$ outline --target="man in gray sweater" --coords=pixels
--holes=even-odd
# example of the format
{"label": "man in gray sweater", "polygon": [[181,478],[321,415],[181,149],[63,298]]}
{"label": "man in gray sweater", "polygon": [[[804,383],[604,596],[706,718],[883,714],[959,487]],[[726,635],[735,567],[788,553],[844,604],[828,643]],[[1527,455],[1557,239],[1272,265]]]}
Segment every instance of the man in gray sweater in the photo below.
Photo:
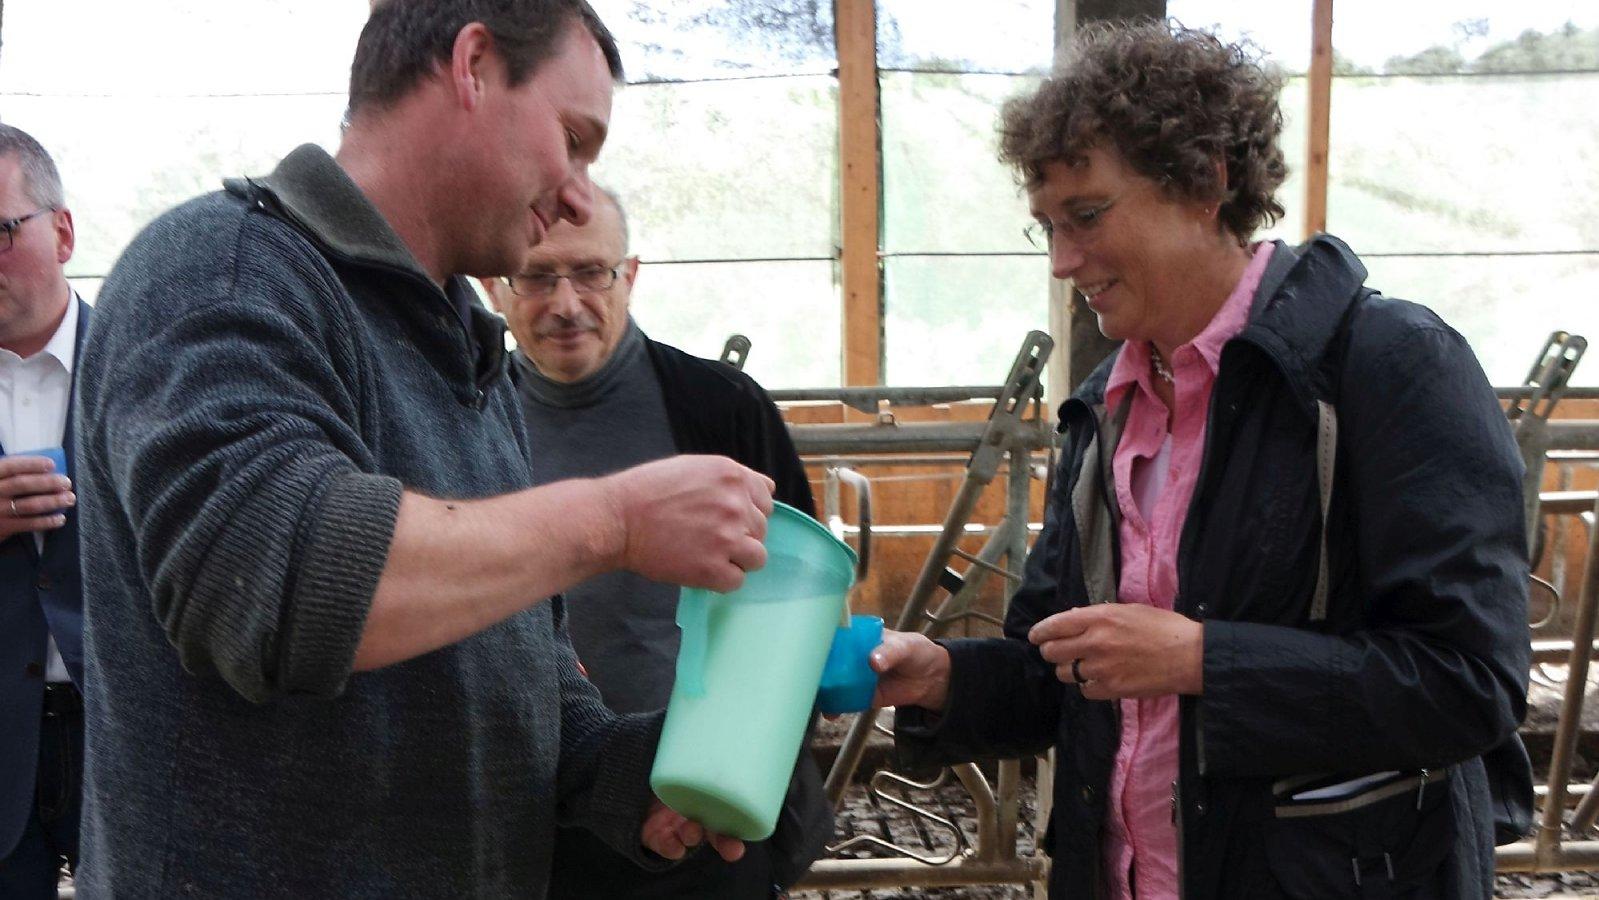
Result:
{"label": "man in gray sweater", "polygon": [[[295,150],[267,178],[238,180],[165,214],[134,240],[105,283],[79,368],[78,472],[84,552],[97,560],[85,575],[88,745],[80,897],[542,897],[556,824],[587,827],[640,866],[663,866],[706,835],[652,798],[646,782],[660,719],[610,714],[579,674],[548,596],[611,569],[727,591],[760,564],[771,480],[725,459],[681,456],[611,475],[534,487],[498,319],[474,304],[461,275],[509,272],[557,220],[586,221],[593,200],[586,170],[604,142],[619,61],[613,39],[583,0],[388,0],[376,6],[355,51],[348,127],[336,158],[311,145]],[[738,857],[739,842],[709,836],[723,856]]]}

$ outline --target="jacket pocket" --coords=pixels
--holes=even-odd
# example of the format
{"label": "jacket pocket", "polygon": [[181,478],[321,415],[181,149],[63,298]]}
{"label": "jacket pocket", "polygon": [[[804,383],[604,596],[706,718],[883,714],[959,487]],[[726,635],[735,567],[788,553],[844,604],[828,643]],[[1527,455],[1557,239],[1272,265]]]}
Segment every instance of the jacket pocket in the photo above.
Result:
{"label": "jacket pocket", "polygon": [[1454,846],[1456,831],[1446,769],[1386,773],[1379,777],[1339,776],[1287,778],[1273,785],[1274,815],[1266,830],[1268,863],[1285,896],[1292,898],[1358,898],[1372,900],[1442,896],[1444,865]]}

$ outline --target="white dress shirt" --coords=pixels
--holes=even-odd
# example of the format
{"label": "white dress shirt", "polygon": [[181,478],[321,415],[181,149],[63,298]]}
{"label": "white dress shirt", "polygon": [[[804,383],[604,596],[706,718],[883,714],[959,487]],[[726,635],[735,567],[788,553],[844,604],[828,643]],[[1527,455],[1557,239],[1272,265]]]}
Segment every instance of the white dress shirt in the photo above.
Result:
{"label": "white dress shirt", "polygon": [[[57,330],[43,350],[25,359],[0,347],[0,444],[7,454],[63,446],[67,422],[79,311],[77,295],[73,293],[69,300],[67,312]],[[70,679],[52,636],[49,641],[46,680],[50,682],[66,682]],[[35,546],[43,552],[44,533],[34,533]]]}

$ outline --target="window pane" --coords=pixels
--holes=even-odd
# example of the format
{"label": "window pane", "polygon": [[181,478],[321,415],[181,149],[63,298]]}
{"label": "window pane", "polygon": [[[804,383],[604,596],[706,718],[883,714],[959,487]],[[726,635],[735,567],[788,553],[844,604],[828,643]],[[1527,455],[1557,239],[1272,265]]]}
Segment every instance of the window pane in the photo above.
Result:
{"label": "window pane", "polygon": [[[1033,89],[1037,78],[975,75],[888,73],[881,78],[884,164],[884,247],[886,253],[951,252],[1032,252],[1021,231],[1030,220],[1026,200],[1011,171],[998,161],[996,124],[1000,107],[1006,98]],[[1286,80],[1281,99],[1285,122],[1281,143],[1290,174],[1277,196],[1287,215],[1259,236],[1297,242],[1303,238],[1306,79],[1296,76]]]}
{"label": "window pane", "polygon": [[840,384],[841,338],[840,300],[832,261],[816,262],[689,264],[642,264],[631,302],[632,313],[647,334],[697,356],[717,358],[729,334],[745,334],[753,342],[746,370],[766,388],[835,387]]}
{"label": "window pane", "polygon": [[1599,121],[1591,113],[1599,104],[1599,75],[1570,75],[1337,79],[1334,84],[1330,160],[1329,227],[1361,252],[1599,250],[1599,172],[1594,149],[1599,143]]}
{"label": "window pane", "polygon": [[594,0],[592,5],[618,39],[629,81],[646,81],[831,72],[836,66],[832,0]]}
{"label": "window pane", "polygon": [[[257,0],[243,3],[208,0],[69,0],[11,0],[5,6],[6,46],[0,80],[10,91],[106,94],[105,72],[116,72],[118,94],[265,93],[346,92],[355,43],[369,11],[363,0]],[[594,7],[618,39],[630,80],[649,80],[829,72],[835,67],[832,2],[803,0],[595,0]],[[28,37],[72,34],[72,57],[93,65],[62,65],[59,41]]]}
{"label": "window pane", "polygon": [[1308,139],[1306,113],[1308,102],[1308,82],[1305,77],[1296,76],[1285,79],[1279,102],[1284,118],[1284,125],[1279,142],[1288,170],[1287,178],[1277,191],[1276,198],[1285,210],[1285,216],[1274,225],[1261,231],[1257,237],[1265,239],[1281,239],[1295,245],[1302,241],[1304,228],[1306,148]]}
{"label": "window pane", "polygon": [[1340,57],[1372,73],[1403,73],[1469,71],[1538,71],[1599,68],[1599,7],[1590,0],[1533,0],[1510,4],[1497,0],[1451,0],[1447,3],[1396,3],[1391,0],[1337,0],[1334,41]]}
{"label": "window pane", "polygon": [[979,5],[966,0],[879,0],[877,7],[877,38],[879,66],[886,69],[926,69],[957,72],[1043,73],[1052,67],[1056,0],[993,0]]}
{"label": "window pane", "polygon": [[806,258],[832,259],[836,240],[837,108],[835,79],[823,76],[735,82],[635,85],[618,92],[612,123],[614,131],[595,168],[595,179],[618,192],[628,210],[635,252],[647,259]]}
{"label": "window pane", "polygon": [[1048,265],[1042,254],[1016,257],[903,257],[886,260],[886,384],[904,386],[955,384],[997,384],[1003,381],[1028,330],[1048,331]]}
{"label": "window pane", "polygon": [[[1232,42],[1247,38],[1287,73],[1298,74],[1308,70],[1312,46],[1312,5],[1310,0],[1167,0],[1167,14],[1187,26],[1209,30],[1225,41]],[[1342,24],[1345,0],[1338,0],[1336,11]]]}
{"label": "window pane", "polygon": [[345,98],[322,96],[208,98],[6,97],[5,121],[32,133],[56,159],[74,216],[78,245],[66,271],[73,276],[103,276],[132,237],[159,213],[198,194],[218,190],[224,177],[266,173],[294,146],[311,140],[334,147]]}
{"label": "window pane", "polygon": [[[1494,385],[1520,384],[1551,331],[1564,330],[1599,341],[1599,305],[1590,301],[1599,285],[1599,254],[1572,256],[1464,258],[1367,258],[1368,284],[1389,295],[1419,302],[1432,308],[1469,341]],[[1574,384],[1599,385],[1599,366],[1586,359],[1576,370]]]}
{"label": "window pane", "polygon": [[[368,14],[368,4],[359,0],[257,0],[253,2],[219,2],[211,0],[10,0],[4,3],[4,53],[0,55],[0,82],[8,93],[46,93],[54,95],[164,95],[332,92],[342,101],[347,91],[350,65],[357,38]],[[101,140],[118,132],[100,131]]]}
{"label": "window pane", "polygon": [[1033,250],[1021,233],[1030,221],[1026,201],[1010,170],[998,161],[996,122],[1002,100],[1037,85],[1036,77],[892,73],[881,76],[884,168],[884,246],[887,253],[940,251],[1029,252]]}

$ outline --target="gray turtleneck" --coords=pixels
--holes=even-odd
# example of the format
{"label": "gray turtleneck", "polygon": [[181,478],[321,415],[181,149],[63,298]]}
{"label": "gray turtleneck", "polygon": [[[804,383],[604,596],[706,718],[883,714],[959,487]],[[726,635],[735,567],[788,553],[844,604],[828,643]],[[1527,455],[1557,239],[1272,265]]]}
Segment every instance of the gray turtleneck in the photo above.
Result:
{"label": "gray turtleneck", "polygon": [[[514,355],[519,393],[528,428],[534,482],[540,484],[568,478],[599,476],[677,454],[659,382],[647,354],[643,334],[632,320],[612,356],[593,375],[569,384],[543,376],[521,350]],[[584,581],[565,592],[571,639],[579,658],[608,706],[619,712],[658,710],[666,705],[674,675],[679,637],[674,618],[679,589],[621,570]]]}

